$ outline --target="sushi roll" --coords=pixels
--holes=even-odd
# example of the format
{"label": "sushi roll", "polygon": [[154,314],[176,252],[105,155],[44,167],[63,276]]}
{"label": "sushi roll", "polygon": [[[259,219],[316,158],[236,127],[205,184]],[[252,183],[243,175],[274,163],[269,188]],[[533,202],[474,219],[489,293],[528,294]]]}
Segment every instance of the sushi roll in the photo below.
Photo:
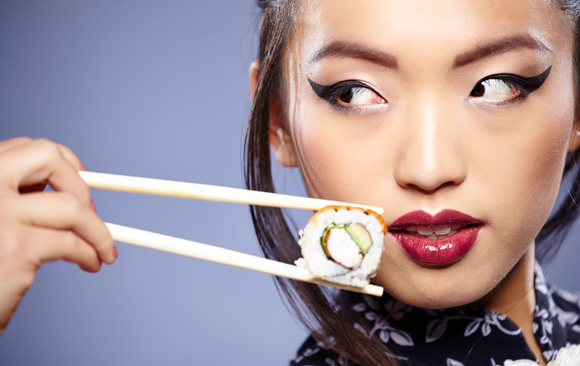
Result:
{"label": "sushi roll", "polygon": [[312,216],[304,229],[300,231],[299,243],[303,258],[296,260],[296,265],[307,269],[316,277],[337,283],[360,287],[368,285],[371,277],[376,273],[384,247],[383,240],[387,228],[382,216],[372,211],[354,207],[328,206],[318,211]]}

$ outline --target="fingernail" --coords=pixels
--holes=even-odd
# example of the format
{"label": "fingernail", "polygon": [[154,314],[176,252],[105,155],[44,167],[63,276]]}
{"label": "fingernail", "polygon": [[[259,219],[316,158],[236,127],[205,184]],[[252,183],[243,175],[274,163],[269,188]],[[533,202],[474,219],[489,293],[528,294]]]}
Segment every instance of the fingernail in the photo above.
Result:
{"label": "fingernail", "polygon": [[113,254],[115,258],[118,258],[118,251],[115,245],[113,248]]}
{"label": "fingernail", "polygon": [[83,171],[87,171],[87,170],[84,164],[80,163],[81,167],[82,172]]}

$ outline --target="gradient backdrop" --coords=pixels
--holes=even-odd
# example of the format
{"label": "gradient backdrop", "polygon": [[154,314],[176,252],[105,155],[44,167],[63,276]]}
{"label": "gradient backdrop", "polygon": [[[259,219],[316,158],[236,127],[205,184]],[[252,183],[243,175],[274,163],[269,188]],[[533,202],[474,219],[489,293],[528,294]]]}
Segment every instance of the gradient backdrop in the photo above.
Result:
{"label": "gradient backdrop", "polygon": [[[198,1],[160,0],[39,1],[0,0],[0,140],[23,135],[48,138],[72,147],[89,170],[239,187],[243,187],[241,156],[244,127],[250,108],[247,78],[247,67],[256,54],[258,17],[253,0]],[[291,318],[277,294],[271,276],[140,248],[119,244],[119,261],[97,274],[87,274],[67,262],[46,263],[39,271],[38,277],[0,341],[0,365],[286,365],[306,334]],[[149,230],[260,255],[246,206],[145,196],[124,193],[93,191],[94,201],[103,220]],[[580,290],[578,236],[577,231],[547,275],[551,280],[569,289]],[[304,194],[296,170],[277,169],[278,186],[283,193]],[[301,226],[307,221],[308,213],[293,212]]]}

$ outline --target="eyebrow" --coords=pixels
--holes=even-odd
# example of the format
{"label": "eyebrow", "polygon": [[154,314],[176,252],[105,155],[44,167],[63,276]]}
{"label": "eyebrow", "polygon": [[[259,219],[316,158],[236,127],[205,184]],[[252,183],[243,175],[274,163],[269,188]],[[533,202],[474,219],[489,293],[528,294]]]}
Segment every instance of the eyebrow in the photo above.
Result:
{"label": "eyebrow", "polygon": [[328,57],[353,58],[362,60],[377,64],[384,67],[394,69],[398,69],[398,62],[396,57],[390,54],[363,46],[355,43],[340,41],[336,41],[325,46],[316,52],[309,60],[309,65],[318,62],[324,58]]}
{"label": "eyebrow", "polygon": [[[543,53],[552,52],[545,44],[538,39],[530,35],[525,34],[512,36],[480,45],[455,57],[453,64],[453,68],[458,68],[480,60],[484,58],[520,49],[532,49]],[[354,43],[341,41],[335,41],[325,46],[316,52],[310,59],[308,63],[313,64],[327,57],[352,58],[370,62],[391,69],[398,69],[398,60],[394,55]]]}
{"label": "eyebrow", "polygon": [[480,60],[484,58],[520,49],[532,49],[544,53],[551,53],[552,52],[546,45],[536,38],[526,34],[527,35],[517,35],[501,39],[480,45],[455,57],[453,64],[453,68],[458,68]]}

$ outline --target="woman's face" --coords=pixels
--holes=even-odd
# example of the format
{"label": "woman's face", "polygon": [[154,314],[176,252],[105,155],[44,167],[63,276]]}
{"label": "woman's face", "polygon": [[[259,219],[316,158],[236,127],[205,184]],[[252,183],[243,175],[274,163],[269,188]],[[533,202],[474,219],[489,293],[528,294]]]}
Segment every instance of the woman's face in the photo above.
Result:
{"label": "woman's face", "polygon": [[575,136],[572,36],[567,19],[551,1],[529,0],[413,0],[322,0],[303,3],[293,36],[285,54],[284,71],[286,129],[292,144],[272,144],[279,156],[293,156],[282,163],[299,165],[309,196],[380,206],[385,210],[384,218],[392,231],[385,238],[385,250],[376,282],[401,300],[423,307],[446,307],[473,302],[494,289],[533,246],[533,241],[548,216],[556,196],[571,135]]}

